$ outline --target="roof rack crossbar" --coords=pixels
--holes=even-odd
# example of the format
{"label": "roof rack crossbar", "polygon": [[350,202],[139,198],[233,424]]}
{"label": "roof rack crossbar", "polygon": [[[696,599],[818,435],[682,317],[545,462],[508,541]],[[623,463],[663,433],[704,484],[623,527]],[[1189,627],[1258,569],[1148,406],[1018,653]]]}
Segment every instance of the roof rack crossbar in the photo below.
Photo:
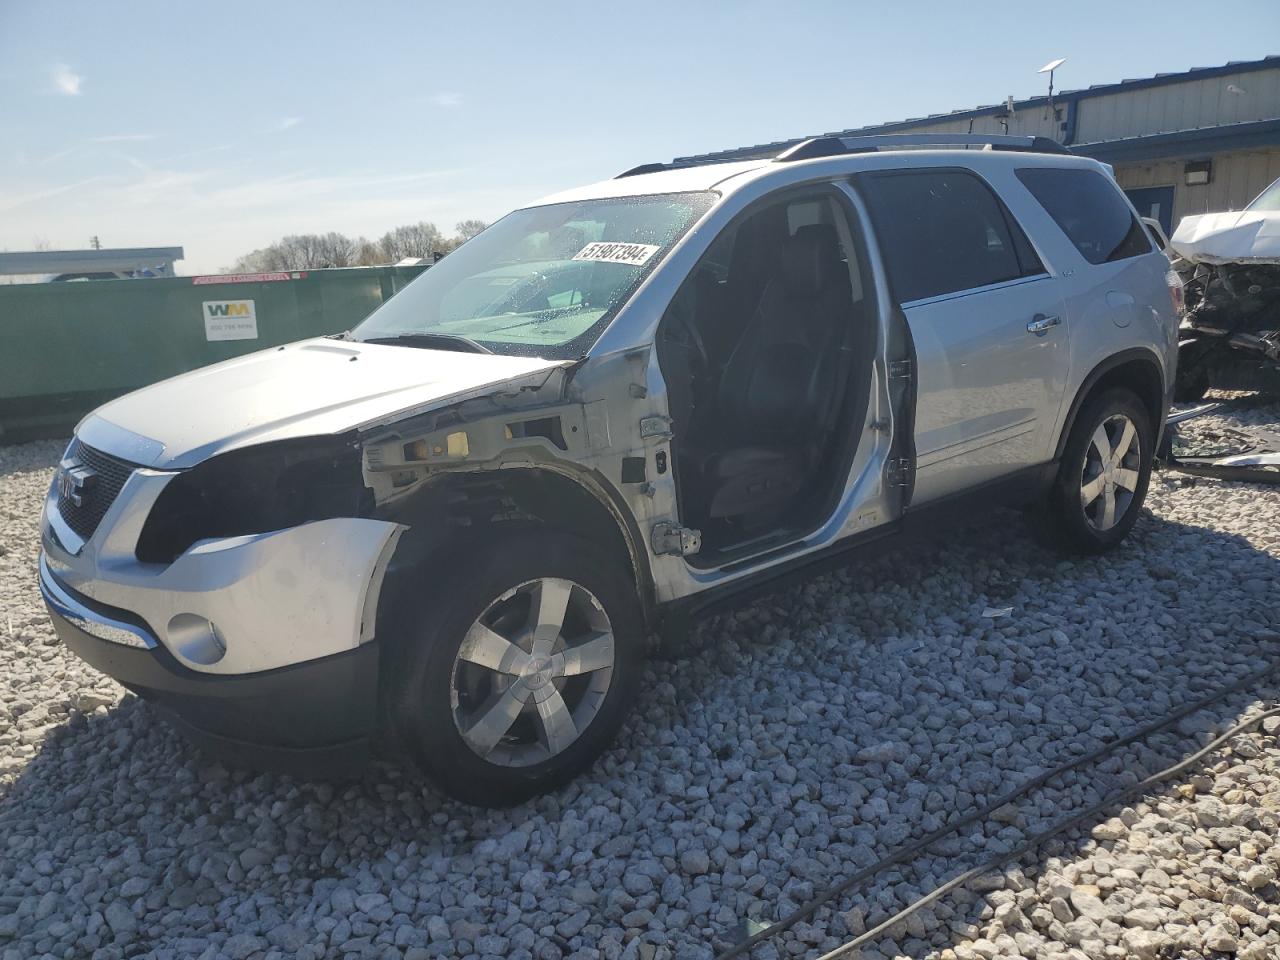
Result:
{"label": "roof rack crossbar", "polygon": [[888,134],[856,137],[828,136],[814,138],[804,141],[781,152],[774,159],[778,162],[788,162],[827,156],[917,147],[976,146],[992,150],[1064,154],[1071,152],[1060,143],[1048,137],[976,134],[924,133],[920,134]]}
{"label": "roof rack crossbar", "polygon": [[614,179],[657,172],[723,164],[751,160],[770,160],[775,158],[776,154],[772,152],[765,154],[754,152],[752,153],[736,153],[730,156],[696,157],[680,157],[668,162],[654,162],[644,163],[631,168],[615,176]]}
{"label": "roof rack crossbar", "polygon": [[773,148],[749,148],[717,154],[677,158],[669,163],[646,163],[632,168],[618,175],[615,179],[660,171],[749,160],[773,160],[777,162],[789,162],[825,157],[917,147],[979,147],[990,150],[1071,155],[1071,151],[1059,142],[1048,137],[982,134],[921,133],[917,134],[886,134],[866,136],[850,136],[830,135],[785,143]]}

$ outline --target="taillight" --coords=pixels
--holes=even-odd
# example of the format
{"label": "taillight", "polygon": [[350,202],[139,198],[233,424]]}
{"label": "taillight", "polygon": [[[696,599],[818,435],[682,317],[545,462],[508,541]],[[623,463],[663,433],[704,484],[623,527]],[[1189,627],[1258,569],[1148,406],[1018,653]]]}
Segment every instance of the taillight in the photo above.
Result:
{"label": "taillight", "polygon": [[1185,295],[1182,279],[1174,269],[1169,268],[1166,274],[1166,279],[1169,289],[1173,308],[1177,316],[1181,317],[1185,309]]}

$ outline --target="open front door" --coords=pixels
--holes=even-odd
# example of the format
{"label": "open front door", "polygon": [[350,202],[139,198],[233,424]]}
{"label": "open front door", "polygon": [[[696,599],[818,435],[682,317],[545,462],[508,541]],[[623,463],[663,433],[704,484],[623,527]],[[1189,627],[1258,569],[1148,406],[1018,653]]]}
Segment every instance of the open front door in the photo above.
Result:
{"label": "open front door", "polygon": [[857,470],[869,435],[873,446],[887,438],[883,426],[867,427],[886,412],[877,391],[877,359],[882,346],[880,304],[859,222],[847,195],[833,184],[787,190],[750,206],[717,237],[672,301],[657,334],[658,359],[668,393],[673,429],[673,449],[681,527],[701,531],[700,550],[687,561],[699,567],[741,564],[803,542],[835,519],[848,502],[852,469]]}

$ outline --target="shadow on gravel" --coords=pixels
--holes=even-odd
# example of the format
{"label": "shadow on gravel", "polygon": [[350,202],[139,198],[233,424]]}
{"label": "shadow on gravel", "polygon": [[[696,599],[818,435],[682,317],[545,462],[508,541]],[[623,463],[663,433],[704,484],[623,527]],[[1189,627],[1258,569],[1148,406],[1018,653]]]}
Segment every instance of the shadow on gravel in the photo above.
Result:
{"label": "shadow on gravel", "polygon": [[[352,784],[307,783],[210,766],[132,696],[103,714],[76,717],[54,730],[0,801],[0,915],[0,953],[13,936],[37,952],[73,942],[82,953],[114,943],[119,957],[159,947],[193,956],[227,932],[243,931],[246,957],[277,947],[289,956],[388,955],[389,947],[425,949],[415,956],[572,956],[617,957],[632,938],[659,946],[641,957],[703,957],[730,943],[744,920],[774,921],[823,887],[1032,776],[1267,665],[1280,561],[1238,534],[1181,521],[1181,487],[1166,481],[1158,495],[1162,517],[1144,517],[1129,544],[1104,560],[1062,561],[1031,544],[1015,515],[935,546],[849,567],[700,625],[686,659],[650,664],[636,714],[614,749],[570,788],[509,811],[481,811],[442,800],[410,772],[383,763]],[[878,921],[955,873],[1021,840],[1020,826],[1053,823],[1137,777],[1118,760],[1089,769],[954,845],[869,883],[796,933],[810,955]],[[952,923],[976,920],[979,909],[951,896],[910,927],[897,948],[914,957],[953,941]],[[1191,752],[1243,707],[1237,699],[1138,757],[1153,770]],[[1205,521],[1231,527],[1238,507],[1227,505]],[[1006,617],[983,617],[988,608],[1014,608]]]}
{"label": "shadow on gravel", "polygon": [[52,471],[57,465],[70,440],[58,439],[33,441],[20,444],[0,444],[0,479],[14,474],[48,470]]}

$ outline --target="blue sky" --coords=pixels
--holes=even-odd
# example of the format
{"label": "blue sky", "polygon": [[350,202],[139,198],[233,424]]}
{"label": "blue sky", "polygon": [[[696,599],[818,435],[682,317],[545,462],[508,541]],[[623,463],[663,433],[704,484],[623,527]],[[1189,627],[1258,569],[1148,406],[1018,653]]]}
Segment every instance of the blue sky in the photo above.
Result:
{"label": "blue sky", "polygon": [[374,237],[400,223],[431,219],[448,232],[462,218],[492,219],[541,195],[670,156],[975,106],[1044,92],[1045,78],[1035,71],[1052,58],[1067,56],[1057,82],[1064,89],[1280,53],[1280,2],[1235,0],[1226,15],[1202,0],[1054,5],[1027,3],[834,2],[450,3],[82,3],[0,1],[0,249],[77,248],[96,233],[109,246],[183,244],[182,273],[210,272],[287,233],[335,230]]}

